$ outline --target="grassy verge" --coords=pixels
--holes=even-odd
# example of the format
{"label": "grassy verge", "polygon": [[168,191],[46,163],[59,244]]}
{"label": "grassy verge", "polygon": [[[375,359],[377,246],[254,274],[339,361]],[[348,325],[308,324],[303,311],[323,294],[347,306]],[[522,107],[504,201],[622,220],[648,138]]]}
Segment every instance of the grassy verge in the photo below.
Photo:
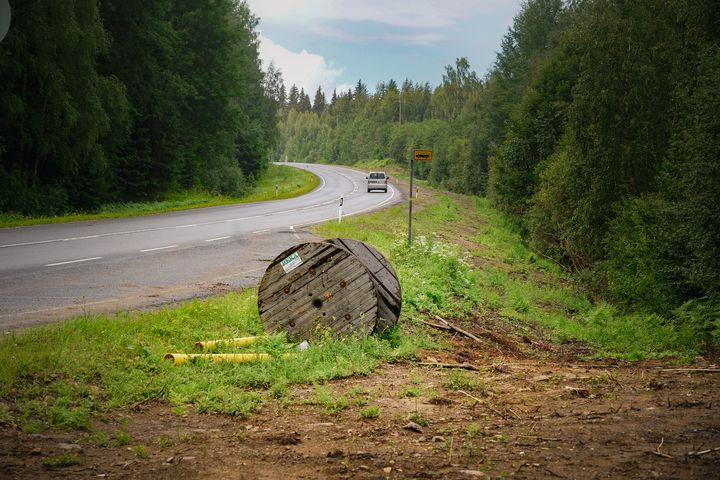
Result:
{"label": "grassy verge", "polygon": [[[95,213],[82,213],[48,217],[27,217],[19,215],[0,214],[0,228],[53,223],[62,223],[155,214],[174,211],[231,204],[255,202],[295,197],[313,190],[319,183],[318,177],[304,170],[286,166],[270,165],[265,176],[259,180],[257,184],[251,192],[244,196],[240,197],[217,195],[202,191],[193,191],[168,194],[164,201],[152,202],[120,203],[106,205]],[[275,190],[275,185],[279,186],[277,196]]]}
{"label": "grassy verge", "polygon": [[594,348],[597,357],[613,357],[631,360],[668,357],[690,358],[700,352],[702,336],[695,326],[648,314],[624,315],[609,303],[592,302],[573,287],[573,280],[557,265],[532,252],[524,243],[512,224],[490,206],[486,199],[442,195],[433,203],[420,196],[419,204],[424,207],[413,220],[416,241],[411,249],[405,248],[407,223],[404,215],[405,207],[399,206],[368,216],[351,218],[341,224],[329,223],[316,227],[317,233],[327,237],[342,236],[368,241],[389,257],[396,268],[403,288],[404,306],[407,315],[412,317],[426,311],[445,316],[479,320],[491,318],[510,323],[519,332],[540,327],[551,340],[558,343],[585,341]]}
{"label": "grassy verge", "polygon": [[[310,349],[287,358],[252,364],[213,364],[204,362],[175,366],[161,360],[166,352],[191,352],[195,341],[258,334],[263,330],[256,310],[257,294],[253,289],[156,311],[82,317],[9,335],[0,340],[0,419],[30,432],[51,428],[88,428],[94,414],[148,399],[168,400],[179,415],[191,407],[201,412],[220,412],[241,416],[251,415],[268,400],[286,397],[288,385],[300,383],[320,384],[333,378],[367,374],[382,362],[415,357],[418,348],[442,348],[415,320],[429,312],[478,323],[490,319],[512,324],[517,332],[535,335],[539,328],[557,342],[582,340],[591,344],[601,356],[615,356],[632,359],[664,356],[689,357],[698,351],[697,333],[653,316],[622,316],[606,303],[594,304],[573,290],[571,283],[558,266],[539,257],[524,246],[515,230],[482,199],[458,196],[432,195],[420,194],[414,224],[416,236],[412,248],[407,247],[405,206],[397,206],[367,215],[347,218],[342,224],[330,222],[314,228],[325,237],[349,237],[368,242],[380,250],[396,268],[402,287],[404,304],[399,328],[382,337],[335,339],[326,336],[312,341]],[[264,351],[278,356],[294,348],[281,337],[273,337],[255,346],[218,351]],[[323,388],[317,389],[317,402],[331,408],[343,407],[323,401]]]}

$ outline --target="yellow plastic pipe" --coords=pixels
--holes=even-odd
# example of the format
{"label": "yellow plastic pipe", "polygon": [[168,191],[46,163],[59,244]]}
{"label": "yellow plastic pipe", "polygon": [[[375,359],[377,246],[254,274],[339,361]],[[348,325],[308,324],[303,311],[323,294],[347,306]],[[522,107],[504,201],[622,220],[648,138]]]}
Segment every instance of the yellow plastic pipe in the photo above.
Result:
{"label": "yellow plastic pipe", "polygon": [[[168,353],[162,358],[165,360],[172,360],[175,365],[180,365],[188,362],[196,358],[205,358],[217,363],[220,362],[231,362],[238,363],[258,361],[267,361],[272,359],[273,357],[266,353],[240,353],[218,354],[194,354],[172,353]],[[285,354],[279,357],[280,358],[285,359],[290,357],[290,354]]]}
{"label": "yellow plastic pipe", "polygon": [[202,350],[209,350],[219,345],[245,346],[255,344],[258,340],[262,338],[267,338],[264,336],[251,336],[249,337],[241,337],[228,339],[201,341],[195,343],[195,348]]}

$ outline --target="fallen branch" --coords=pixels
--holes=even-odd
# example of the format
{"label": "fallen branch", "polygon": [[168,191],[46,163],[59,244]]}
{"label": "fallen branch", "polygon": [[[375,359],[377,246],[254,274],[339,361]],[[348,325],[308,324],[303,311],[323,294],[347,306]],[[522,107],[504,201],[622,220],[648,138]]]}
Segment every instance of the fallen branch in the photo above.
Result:
{"label": "fallen branch", "polygon": [[673,458],[671,455],[660,452],[660,448],[661,448],[664,442],[664,437],[662,437],[661,440],[660,444],[658,445],[654,451],[649,451],[651,454],[665,458]]}
{"label": "fallen branch", "polygon": [[478,337],[473,334],[462,329],[452,324],[446,320],[439,316],[431,313],[432,316],[450,329],[467,337],[479,343],[484,344],[484,342]]}
{"label": "fallen branch", "polygon": [[452,331],[452,328],[446,325],[442,325],[430,322],[423,320],[418,320],[421,321],[419,322],[424,324],[435,328],[444,330],[448,331]]}
{"label": "fallen branch", "polygon": [[458,392],[463,394],[474,400],[476,401],[474,402],[481,404],[485,406],[504,419],[507,419],[507,416],[492,406],[472,395],[462,390],[458,390]]}
{"label": "fallen branch", "polygon": [[514,409],[508,408],[508,411],[512,413],[518,420],[522,420],[522,417],[513,410]]}
{"label": "fallen branch", "polygon": [[481,371],[481,369],[470,364],[466,363],[450,363],[428,362],[420,362],[417,364],[424,366],[432,366],[440,368],[454,368],[470,370],[475,371]]}
{"label": "fallen branch", "polygon": [[[450,329],[466,337],[471,339],[480,344],[484,345],[488,343],[484,341],[475,335],[451,323],[439,316],[431,313],[434,318],[440,321]],[[491,342],[489,344],[493,346],[501,355],[504,353],[495,343]]]}
{"label": "fallen branch", "polygon": [[720,447],[715,447],[715,448],[694,452],[690,452],[685,456],[691,457],[695,457],[703,455],[714,452],[720,451]]}
{"label": "fallen branch", "polygon": [[648,453],[665,458],[673,458],[672,456],[661,452],[655,451],[648,451]]}

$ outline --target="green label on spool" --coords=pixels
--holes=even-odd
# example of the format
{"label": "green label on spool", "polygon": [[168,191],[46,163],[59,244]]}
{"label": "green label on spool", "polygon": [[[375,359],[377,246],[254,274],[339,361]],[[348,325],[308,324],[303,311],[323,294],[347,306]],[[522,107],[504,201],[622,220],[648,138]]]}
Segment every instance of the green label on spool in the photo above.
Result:
{"label": "green label on spool", "polygon": [[299,266],[303,263],[298,253],[294,251],[294,253],[290,255],[284,259],[280,262],[285,273],[289,273],[290,272]]}

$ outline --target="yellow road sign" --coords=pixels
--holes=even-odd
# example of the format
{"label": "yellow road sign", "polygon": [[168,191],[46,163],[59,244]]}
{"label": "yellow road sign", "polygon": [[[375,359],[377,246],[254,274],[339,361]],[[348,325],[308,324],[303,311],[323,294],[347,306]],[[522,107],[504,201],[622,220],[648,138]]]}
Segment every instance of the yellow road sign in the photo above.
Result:
{"label": "yellow road sign", "polygon": [[428,149],[417,149],[413,150],[413,160],[418,161],[431,161],[432,159],[432,150]]}

